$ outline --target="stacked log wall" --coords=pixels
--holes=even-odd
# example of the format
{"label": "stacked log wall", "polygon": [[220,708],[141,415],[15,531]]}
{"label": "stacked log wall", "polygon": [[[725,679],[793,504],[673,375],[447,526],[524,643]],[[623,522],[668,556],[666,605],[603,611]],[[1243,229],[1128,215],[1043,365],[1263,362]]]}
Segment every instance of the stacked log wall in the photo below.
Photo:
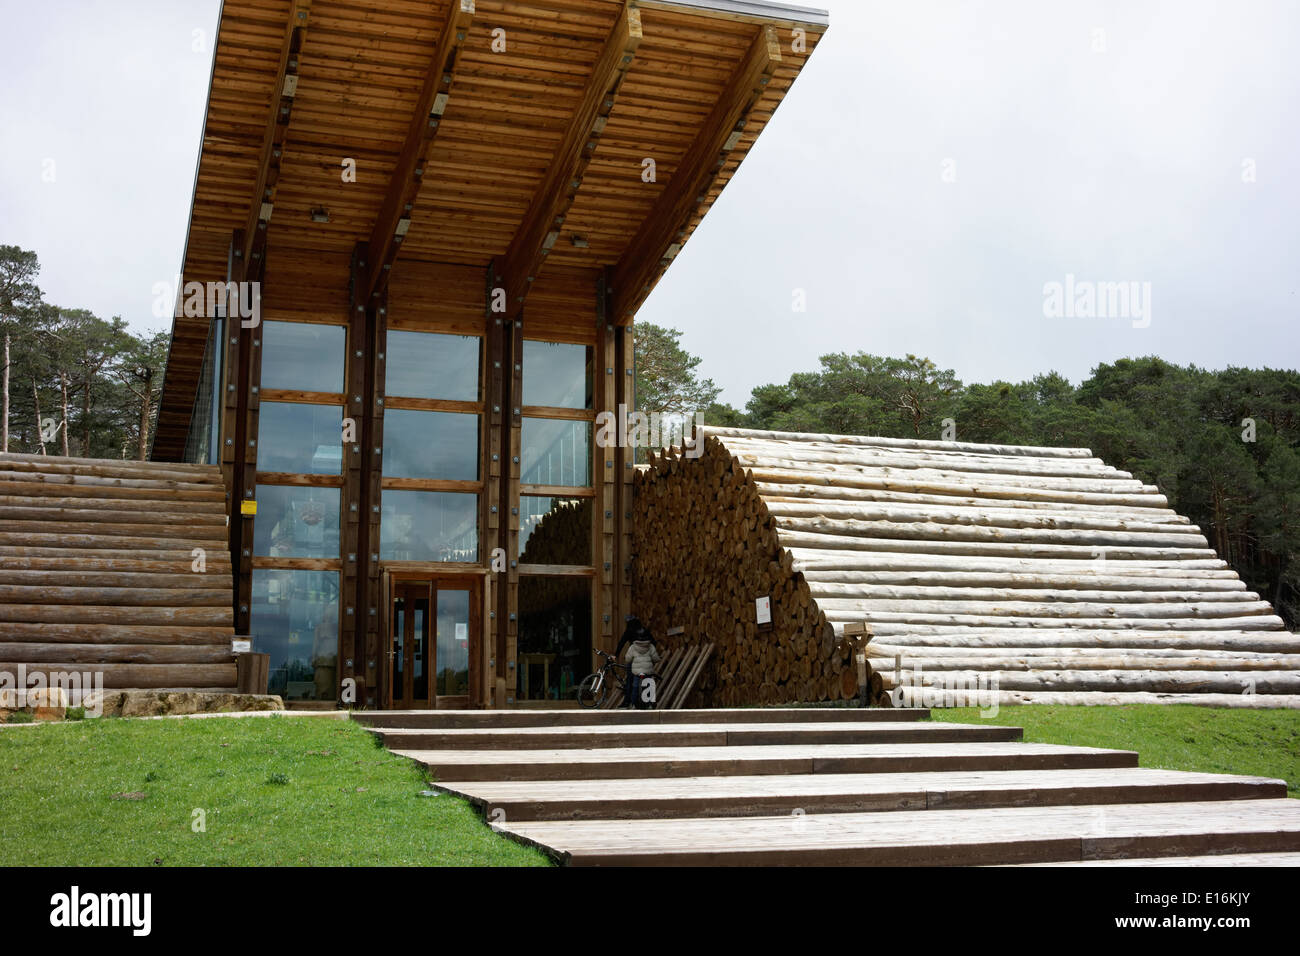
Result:
{"label": "stacked log wall", "polygon": [[[859,674],[850,643],[842,641],[814,600],[804,576],[794,568],[794,557],[780,545],[776,524],[751,475],[716,438],[709,437],[698,457],[691,458],[679,448],[654,456],[635,481],[633,609],[667,647],[704,641],[714,641],[717,650],[686,706],[725,707],[848,700],[858,697]],[[756,598],[771,598],[771,625],[757,624]]]}

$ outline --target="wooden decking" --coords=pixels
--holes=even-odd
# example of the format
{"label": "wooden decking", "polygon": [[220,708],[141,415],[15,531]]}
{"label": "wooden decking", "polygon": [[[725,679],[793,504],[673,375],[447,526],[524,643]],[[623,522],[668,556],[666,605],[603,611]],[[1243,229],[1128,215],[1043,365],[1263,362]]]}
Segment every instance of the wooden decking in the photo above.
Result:
{"label": "wooden decking", "polygon": [[776,709],[768,710],[589,712],[585,711],[356,713],[391,749],[426,766],[438,788],[470,800],[499,831],[571,865],[981,865],[1085,863],[1290,865],[1300,858],[1300,801],[1286,799],[1286,785],[1279,780],[1139,768],[1135,752],[1023,743],[1018,727],[930,723],[923,710]]}

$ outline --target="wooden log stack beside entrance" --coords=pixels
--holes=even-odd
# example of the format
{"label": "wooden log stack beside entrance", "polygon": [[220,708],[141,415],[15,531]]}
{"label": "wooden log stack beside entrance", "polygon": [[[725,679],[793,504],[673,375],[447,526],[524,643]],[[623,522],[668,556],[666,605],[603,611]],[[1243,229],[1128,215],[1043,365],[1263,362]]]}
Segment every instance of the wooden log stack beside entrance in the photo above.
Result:
{"label": "wooden log stack beside entrance", "polygon": [[[985,702],[1084,704],[1167,701],[1225,706],[1300,706],[1300,641],[1212,550],[1198,528],[1172,510],[1159,490],[1101,462],[1087,450],[704,428],[702,451],[693,458],[678,447],[653,456],[636,481],[634,607],[659,635],[680,626],[691,639],[717,642],[714,664],[700,682],[701,704],[715,706],[846,700],[862,696],[874,704],[942,704],[942,688],[979,689]],[[757,623],[755,600],[770,598],[771,625]],[[853,658],[865,646],[866,668]]]}
{"label": "wooden log stack beside entrance", "polygon": [[[853,699],[859,696],[858,668],[853,657],[854,644],[838,635],[827,615],[818,608],[808,582],[793,566],[793,556],[779,543],[778,530],[757,488],[743,467],[720,441],[709,437],[697,459],[668,451],[639,473],[635,487],[633,607],[657,637],[666,635],[669,649],[683,642],[710,641],[717,645],[710,665],[697,684],[698,705],[719,707]],[[756,599],[770,598],[770,624],[758,624]],[[680,638],[669,634],[681,628]]]}

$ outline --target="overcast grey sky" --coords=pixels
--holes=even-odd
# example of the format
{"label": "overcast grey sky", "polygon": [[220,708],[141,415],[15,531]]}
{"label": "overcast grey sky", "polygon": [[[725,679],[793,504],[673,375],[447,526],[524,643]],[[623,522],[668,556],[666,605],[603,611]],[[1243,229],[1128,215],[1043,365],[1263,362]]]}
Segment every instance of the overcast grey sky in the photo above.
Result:
{"label": "overcast grey sky", "polygon": [[[829,4],[833,27],[751,156],[641,313],[641,319],[677,327],[731,403],[743,405],[752,387],[816,367],[819,355],[835,350],[927,355],[968,381],[1021,380],[1054,368],[1077,382],[1097,363],[1145,353],[1206,366],[1298,367],[1300,264],[1300,5],[1291,0],[1076,2],[837,1]],[[5,36],[0,112],[0,241],[38,251],[46,296],[60,305],[122,315],[139,330],[167,324],[151,315],[153,283],[172,278],[180,264],[209,75],[218,0],[47,0],[42,5],[0,0]],[[1046,317],[1044,285],[1074,281],[1150,283],[1149,318]],[[794,312],[796,289],[806,295],[806,312]]]}

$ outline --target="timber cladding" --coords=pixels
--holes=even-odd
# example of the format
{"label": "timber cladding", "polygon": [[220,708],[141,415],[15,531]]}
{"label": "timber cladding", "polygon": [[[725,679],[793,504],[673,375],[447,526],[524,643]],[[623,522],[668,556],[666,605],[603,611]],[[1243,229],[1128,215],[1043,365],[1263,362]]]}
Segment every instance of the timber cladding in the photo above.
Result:
{"label": "timber cladding", "polygon": [[[719,653],[701,685],[713,706],[850,698],[857,693],[847,632],[866,626],[868,678],[896,704],[928,703],[935,690],[979,688],[990,703],[1186,702],[1233,706],[1300,706],[1300,644],[1276,614],[1212,550],[1198,528],[1171,510],[1158,490],[1080,450],[704,428],[702,454],[691,459],[679,447],[654,457],[636,481],[634,607],[659,636],[681,627],[684,641],[716,641]],[[757,624],[754,601],[771,598],[771,626]]]}

